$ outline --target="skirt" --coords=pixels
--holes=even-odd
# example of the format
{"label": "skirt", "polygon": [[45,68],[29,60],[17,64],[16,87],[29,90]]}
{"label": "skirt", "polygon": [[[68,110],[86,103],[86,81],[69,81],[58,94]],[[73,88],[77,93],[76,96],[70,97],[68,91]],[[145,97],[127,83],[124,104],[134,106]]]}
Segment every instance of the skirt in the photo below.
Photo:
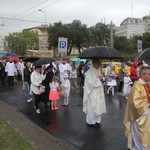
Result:
{"label": "skirt", "polygon": [[117,86],[117,83],[115,79],[112,79],[111,81],[107,83],[107,86]]}
{"label": "skirt", "polygon": [[58,92],[55,90],[50,90],[49,96],[49,100],[54,101],[54,100],[58,100],[59,98]]}

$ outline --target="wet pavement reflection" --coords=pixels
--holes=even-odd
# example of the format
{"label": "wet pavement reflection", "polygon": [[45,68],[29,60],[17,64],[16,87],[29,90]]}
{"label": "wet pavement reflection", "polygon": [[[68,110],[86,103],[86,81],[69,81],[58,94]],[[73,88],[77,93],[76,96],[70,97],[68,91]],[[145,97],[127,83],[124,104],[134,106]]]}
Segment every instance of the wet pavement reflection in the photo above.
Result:
{"label": "wet pavement reflection", "polygon": [[61,98],[58,103],[60,108],[56,111],[48,111],[48,114],[46,114],[43,103],[40,103],[41,113],[37,115],[33,107],[34,105],[34,100],[30,103],[26,103],[23,92],[21,83],[17,83],[14,89],[4,88],[0,87],[0,99],[4,101],[18,111],[22,113],[31,120],[55,136],[66,141],[72,145],[72,150],[127,150],[126,142],[126,138],[123,133],[123,118],[126,101],[124,97],[116,94],[116,96],[106,95],[106,101],[107,113],[102,116],[102,122],[100,128],[93,128],[86,125],[85,116],[82,110],[82,95],[79,90],[76,94],[72,94],[71,97],[70,102],[68,107],[62,107],[63,100]]}

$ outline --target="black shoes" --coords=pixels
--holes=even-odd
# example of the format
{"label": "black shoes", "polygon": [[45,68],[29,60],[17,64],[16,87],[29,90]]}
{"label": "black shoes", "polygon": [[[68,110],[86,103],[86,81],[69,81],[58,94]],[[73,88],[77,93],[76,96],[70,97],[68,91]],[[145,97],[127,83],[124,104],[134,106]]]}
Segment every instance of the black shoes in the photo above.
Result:
{"label": "black shoes", "polygon": [[87,124],[87,126],[95,128],[99,128],[100,127],[100,123],[96,123],[94,124]]}

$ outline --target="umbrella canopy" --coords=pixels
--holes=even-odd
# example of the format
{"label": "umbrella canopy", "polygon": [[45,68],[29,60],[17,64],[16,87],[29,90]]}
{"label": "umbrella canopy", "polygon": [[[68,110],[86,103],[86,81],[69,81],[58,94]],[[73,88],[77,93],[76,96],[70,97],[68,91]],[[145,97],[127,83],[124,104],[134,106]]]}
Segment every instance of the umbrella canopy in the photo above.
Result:
{"label": "umbrella canopy", "polygon": [[38,57],[27,57],[22,59],[24,60],[22,61],[27,62],[31,62],[33,63],[41,58]]}
{"label": "umbrella canopy", "polygon": [[86,59],[81,59],[77,57],[75,58],[70,59],[75,62],[86,62]]}
{"label": "umbrella canopy", "polygon": [[13,57],[11,56],[16,56],[18,55],[12,52],[8,52],[4,55],[6,56]]}
{"label": "umbrella canopy", "polygon": [[118,51],[114,48],[107,46],[97,46],[89,48],[88,48],[85,50],[80,54],[79,55],[78,57],[84,59],[82,58],[87,59],[123,59],[123,58],[119,52],[120,51]]}
{"label": "umbrella canopy", "polygon": [[34,63],[34,66],[42,65],[49,64],[55,61],[53,58],[49,58],[45,57],[46,58],[41,58]]}
{"label": "umbrella canopy", "polygon": [[144,50],[137,55],[134,59],[135,60],[140,61],[145,60],[146,61],[150,61],[150,48],[148,48]]}
{"label": "umbrella canopy", "polygon": [[9,57],[11,58],[13,62],[18,62],[20,60],[18,56],[11,56],[13,57]]}
{"label": "umbrella canopy", "polygon": [[7,54],[7,51],[1,50],[0,51],[0,55],[4,55]]}

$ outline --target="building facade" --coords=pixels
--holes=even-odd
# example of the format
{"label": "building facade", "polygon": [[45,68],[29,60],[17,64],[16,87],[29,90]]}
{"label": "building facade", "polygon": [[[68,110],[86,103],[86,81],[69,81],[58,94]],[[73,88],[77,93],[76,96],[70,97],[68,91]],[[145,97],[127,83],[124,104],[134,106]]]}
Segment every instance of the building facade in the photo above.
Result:
{"label": "building facade", "polygon": [[144,20],[144,16],[143,18],[127,18],[121,23],[119,27],[115,27],[114,29],[115,31],[115,35],[121,37],[121,36],[125,36],[128,39],[132,38],[134,35],[138,35],[139,36],[146,32],[150,32],[150,19],[146,18]]}
{"label": "building facade", "polygon": [[24,30],[26,30],[33,31],[38,33],[39,43],[39,50],[48,50],[48,26],[46,25],[41,25],[41,26],[29,28]]}

